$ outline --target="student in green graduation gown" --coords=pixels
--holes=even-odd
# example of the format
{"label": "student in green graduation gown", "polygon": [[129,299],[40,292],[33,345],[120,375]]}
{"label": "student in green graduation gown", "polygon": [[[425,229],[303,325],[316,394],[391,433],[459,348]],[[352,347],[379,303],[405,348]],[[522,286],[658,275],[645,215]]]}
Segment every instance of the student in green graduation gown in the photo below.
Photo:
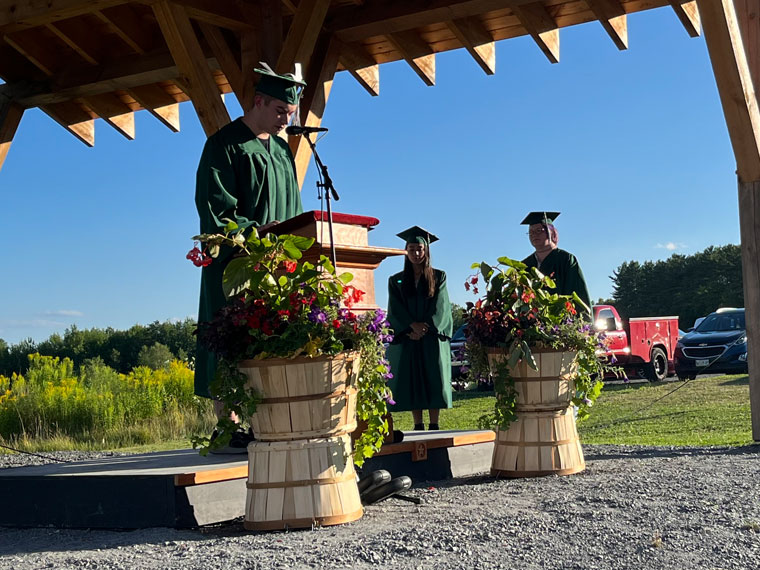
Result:
{"label": "student in green graduation gown", "polygon": [[[261,234],[277,223],[302,213],[302,205],[293,156],[288,144],[278,135],[297,113],[300,94],[305,84],[300,78],[300,66],[296,66],[296,74],[277,75],[263,62],[262,68],[253,70],[260,74],[252,107],[244,112],[243,116],[233,121],[208,138],[204,147],[197,171],[195,201],[200,220],[200,233],[220,233],[230,220],[236,222],[240,228],[257,228]],[[226,302],[222,287],[222,274],[231,257],[231,249],[226,249],[202,271],[198,322],[209,321]],[[209,398],[209,385],[215,374],[216,362],[213,354],[198,345],[195,368],[195,394]],[[241,453],[246,451],[245,442],[240,442]],[[215,401],[217,413],[221,412],[221,405]]]}
{"label": "student in green graduation gown", "polygon": [[590,298],[587,286],[581,269],[575,256],[565,250],[558,248],[558,233],[553,223],[560,214],[559,212],[530,212],[520,224],[529,226],[529,237],[535,252],[522,261],[530,267],[535,267],[545,275],[549,276],[555,281],[557,294],[571,295],[574,291],[587,306],[577,308],[590,315]]}
{"label": "student in green graduation gown", "polygon": [[386,352],[393,376],[389,381],[395,403],[389,407],[390,412],[412,411],[415,430],[424,430],[423,410],[429,410],[429,430],[439,430],[439,410],[452,407],[450,338],[452,333],[452,318],[446,283],[446,273],[431,266],[429,246],[439,238],[417,226],[398,234],[406,243],[406,255],[403,271],[389,278],[388,319],[394,331],[394,339]]}

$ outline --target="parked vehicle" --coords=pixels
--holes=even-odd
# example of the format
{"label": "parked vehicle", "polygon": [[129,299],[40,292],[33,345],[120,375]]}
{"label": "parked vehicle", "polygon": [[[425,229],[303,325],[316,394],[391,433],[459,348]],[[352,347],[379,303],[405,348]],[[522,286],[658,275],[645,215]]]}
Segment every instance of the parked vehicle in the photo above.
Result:
{"label": "parked vehicle", "polygon": [[614,306],[608,305],[594,305],[593,310],[595,328],[606,333],[609,342],[608,353],[615,356],[618,365],[623,367],[626,374],[646,377],[651,381],[662,381],[665,377],[674,373],[674,354],[679,335],[678,316],[631,318],[624,324]]}
{"label": "parked vehicle", "polygon": [[710,314],[694,329],[679,340],[675,353],[675,372],[680,379],[694,379],[699,373],[732,373],[739,374],[748,372],[747,357],[747,343],[744,308],[724,308]]}
{"label": "parked vehicle", "polygon": [[466,324],[460,326],[453,334],[450,342],[451,348],[451,356],[452,380],[455,380],[464,374],[463,367],[467,367],[467,362],[465,359],[465,340]]}

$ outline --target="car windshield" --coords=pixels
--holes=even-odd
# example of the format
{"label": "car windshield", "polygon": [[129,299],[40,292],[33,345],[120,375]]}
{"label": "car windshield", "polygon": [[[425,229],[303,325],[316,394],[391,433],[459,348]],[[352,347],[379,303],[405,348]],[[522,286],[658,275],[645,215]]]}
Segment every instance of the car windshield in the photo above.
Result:
{"label": "car windshield", "polygon": [[707,316],[699,325],[695,330],[701,333],[734,331],[745,330],[745,315],[743,311],[719,313],[713,313]]}

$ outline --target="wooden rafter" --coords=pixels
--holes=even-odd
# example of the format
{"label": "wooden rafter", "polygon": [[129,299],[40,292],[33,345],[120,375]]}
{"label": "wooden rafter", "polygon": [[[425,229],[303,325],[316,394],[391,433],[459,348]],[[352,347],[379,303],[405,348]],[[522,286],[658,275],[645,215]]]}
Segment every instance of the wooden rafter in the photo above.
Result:
{"label": "wooden rafter", "polygon": [[413,70],[423,81],[427,85],[432,87],[435,83],[435,54],[431,53],[430,47],[413,31],[404,31],[388,35],[387,38],[402,55],[404,59]]}
{"label": "wooden rafter", "polygon": [[60,21],[54,24],[52,23],[45,25],[48,29],[73,50],[82,57],[83,60],[92,65],[98,65],[99,49],[100,47],[86,28],[86,25],[81,20],[73,19]]}
{"label": "wooden rafter", "polygon": [[620,51],[628,48],[627,20],[627,16],[620,0],[585,0],[587,4]]}
{"label": "wooden rafter", "polygon": [[136,53],[141,54],[147,53],[153,46],[148,32],[145,27],[145,23],[140,20],[129,5],[119,6],[94,12],[97,18],[106,24],[113,33],[117,36]]}
{"label": "wooden rafter", "polygon": [[533,2],[520,6],[516,5],[511,8],[513,12],[527,32],[529,33],[543,53],[544,53],[551,63],[558,63],[560,58],[560,43],[559,30],[556,23],[542,2]]}
{"label": "wooden rafter", "polygon": [[12,142],[24,112],[24,108],[16,103],[6,100],[4,103],[0,98],[0,168],[1,170],[8,153]]}
{"label": "wooden rafter", "polygon": [[279,74],[292,72],[294,63],[300,63],[307,67],[315,47],[330,4],[330,0],[301,0],[298,6],[277,61],[276,70]]}
{"label": "wooden rafter", "polygon": [[668,0],[677,16],[686,30],[690,37],[698,37],[701,32],[701,27],[700,16],[696,0]]}
{"label": "wooden rafter", "polygon": [[379,81],[379,65],[367,53],[362,46],[355,44],[345,44],[334,38],[331,40],[339,46],[339,60],[342,66],[373,96],[379,95],[380,82]]}
{"label": "wooden rafter", "polygon": [[174,98],[170,95],[157,84],[148,85],[135,87],[128,90],[129,95],[133,97],[138,103],[172,131],[179,132],[180,126],[179,104],[175,102]]}
{"label": "wooden rafter", "polygon": [[3,37],[4,41],[22,55],[39,69],[46,75],[51,76],[61,67],[60,54],[52,51],[44,44],[38,41],[26,33],[23,32],[12,35],[6,35]]}
{"label": "wooden rafter", "polygon": [[458,19],[445,22],[449,28],[486,74],[491,75],[495,74],[495,42],[488,31],[479,20],[471,17]]}
{"label": "wooden rafter", "polygon": [[95,143],[95,134],[94,119],[91,114],[80,108],[76,103],[70,101],[43,106],[39,108],[78,139],[89,147],[93,147]]}
{"label": "wooden rafter", "polygon": [[200,28],[205,38],[216,58],[221,68],[240,104],[242,105],[244,101],[244,86],[240,63],[236,55],[236,51],[230,46],[221,29],[213,25],[201,22]]}
{"label": "wooden rafter", "polygon": [[5,34],[38,26],[42,26],[56,21],[74,17],[89,13],[95,10],[102,9],[126,3],[129,0],[47,0],[43,1],[27,0],[21,0],[17,2],[0,4],[0,28],[4,29]]}
{"label": "wooden rafter", "polygon": [[165,0],[153,4],[153,9],[165,40],[180,71],[182,81],[189,91],[195,108],[204,130],[209,137],[230,121],[229,115],[220,96],[219,90],[206,63],[204,55],[189,18],[184,8]]}
{"label": "wooden rafter", "polygon": [[134,140],[135,136],[135,123],[133,110],[123,103],[117,96],[112,93],[108,93],[89,97],[80,101],[83,106],[87,108],[94,114],[100,117],[122,135],[130,140]]}
{"label": "wooden rafter", "polygon": [[[323,36],[316,46],[306,78],[307,86],[301,101],[301,121],[304,126],[320,126],[332,86],[334,75],[337,70],[340,47],[327,36]],[[302,186],[311,156],[311,151],[306,141],[301,137],[292,137],[290,142],[294,155],[299,186]]]}

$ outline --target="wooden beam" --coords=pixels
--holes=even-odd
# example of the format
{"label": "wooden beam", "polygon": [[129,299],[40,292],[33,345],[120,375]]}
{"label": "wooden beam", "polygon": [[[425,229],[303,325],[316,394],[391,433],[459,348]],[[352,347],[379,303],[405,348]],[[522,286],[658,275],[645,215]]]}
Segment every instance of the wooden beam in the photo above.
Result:
{"label": "wooden beam", "polygon": [[181,79],[189,88],[192,101],[205,132],[209,137],[230,121],[228,112],[222,101],[219,90],[206,63],[203,51],[194,32],[188,15],[182,7],[165,0],[153,4],[153,9],[165,40],[181,73]]}
{"label": "wooden beam", "polygon": [[20,0],[12,2],[0,2],[0,30],[6,33],[10,33],[86,14],[96,10],[127,3],[129,0]]}
{"label": "wooden beam", "polygon": [[61,67],[60,54],[51,51],[46,44],[38,41],[29,35],[22,32],[12,35],[4,35],[2,39],[32,63],[46,75],[51,76]]}
{"label": "wooden beam", "polygon": [[493,75],[495,72],[495,43],[490,33],[483,25],[480,21],[474,18],[461,18],[461,19],[446,21],[447,25],[461,43],[487,75]]}
{"label": "wooden beam", "polygon": [[78,139],[89,147],[93,147],[95,143],[95,137],[94,118],[73,102],[65,102],[40,107],[40,109],[57,122]]}
{"label": "wooden beam", "polygon": [[[334,75],[337,70],[340,49],[338,44],[324,35],[315,50],[309,70],[306,77],[307,85],[301,101],[301,123],[306,126],[320,126],[332,86]],[[307,142],[301,137],[291,137],[290,143],[294,156],[299,187],[302,187],[312,154]]]}
{"label": "wooden beam", "polygon": [[339,46],[339,60],[342,66],[373,96],[379,95],[379,66],[369,54],[364,49],[360,44],[345,44],[333,37],[333,41]]}
{"label": "wooden beam", "polygon": [[746,52],[743,44],[733,0],[698,0],[705,37],[730,137],[737,163],[737,173],[741,182],[752,182],[760,180],[760,113]]}
{"label": "wooden beam", "polygon": [[0,99],[0,170],[1,170],[10,148],[12,142],[24,112],[24,108],[16,103]]}
{"label": "wooden beam", "polygon": [[620,0],[585,0],[587,4],[620,51],[628,48],[627,17]]}
{"label": "wooden beam", "polygon": [[174,132],[179,132],[180,126],[179,104],[174,101],[173,97],[156,84],[135,87],[127,91],[138,103],[167,127]]}
{"label": "wooden beam", "polygon": [[[190,18],[224,28],[241,31],[253,29],[251,24],[245,19],[238,3],[234,2],[214,0],[172,0],[177,4],[184,6],[185,11]],[[152,4],[155,0],[140,0],[146,3]]]}
{"label": "wooden beam", "polygon": [[99,51],[100,47],[94,40],[94,36],[91,30],[86,30],[86,24],[80,20],[74,19],[59,22],[55,24],[48,24],[45,26],[62,41],[78,54],[88,63],[92,65],[98,65],[100,56]]}
{"label": "wooden beam", "polygon": [[241,106],[244,101],[244,85],[239,61],[224,35],[222,29],[200,21],[199,26],[206,40],[220,65],[221,69],[228,81]]}
{"label": "wooden beam", "polygon": [[701,33],[701,27],[700,16],[696,0],[670,0],[668,1],[690,37],[698,37]]}
{"label": "wooden beam", "polygon": [[335,33],[340,40],[347,43],[363,40],[367,37],[385,35],[467,17],[475,16],[492,11],[501,10],[517,3],[526,3],[531,0],[408,0],[392,2],[377,1],[360,6],[350,6],[333,10],[325,23],[325,28]]}
{"label": "wooden beam", "polygon": [[135,52],[139,54],[144,54],[151,50],[153,46],[149,31],[150,30],[146,30],[146,24],[136,15],[131,6],[126,5],[93,12],[97,17],[107,25],[110,30]]}
{"label": "wooden beam", "polygon": [[118,97],[111,93],[107,93],[90,97],[80,101],[82,105],[101,118],[123,136],[129,140],[134,140],[135,136],[135,129],[134,114],[132,110],[121,101]]}
{"label": "wooden beam", "polygon": [[560,45],[559,30],[556,23],[544,6],[543,2],[535,2],[521,6],[513,6],[512,11],[522,25],[551,63],[558,63],[560,56]]}
{"label": "wooden beam", "polygon": [[747,61],[752,79],[756,95],[760,93],[760,3],[756,0],[734,0],[741,35],[743,39]]}
{"label": "wooden beam", "polygon": [[408,64],[423,81],[427,85],[432,87],[435,83],[435,54],[433,54],[431,49],[415,32],[409,31],[404,31],[386,36]]}
{"label": "wooden beam", "polygon": [[277,61],[276,69],[278,73],[291,73],[295,63],[300,63],[308,70],[309,61],[312,56],[330,4],[330,0],[301,0],[292,21]]}

